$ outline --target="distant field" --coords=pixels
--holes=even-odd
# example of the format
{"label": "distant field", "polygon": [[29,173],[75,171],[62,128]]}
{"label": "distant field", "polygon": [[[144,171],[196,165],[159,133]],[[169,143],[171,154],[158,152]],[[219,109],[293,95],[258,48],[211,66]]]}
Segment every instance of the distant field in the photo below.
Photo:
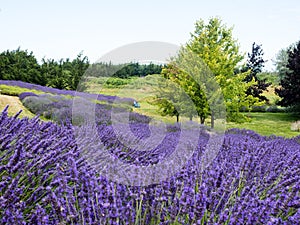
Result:
{"label": "distant field", "polygon": [[[106,78],[91,78],[88,83],[88,87],[87,91],[93,93],[98,93],[112,95],[116,95],[122,97],[130,97],[136,99],[140,104],[142,108],[134,108],[134,111],[163,121],[169,123],[173,123],[176,121],[175,117],[163,117],[158,114],[156,106],[149,104],[149,100],[155,95],[155,86],[157,83],[157,79],[158,75],[150,75],[145,77],[133,79],[125,82],[126,84],[115,87],[106,85],[105,82]],[[227,123],[225,128],[233,128],[250,129],[262,135],[272,135],[272,134],[280,136],[289,137],[300,135],[300,132],[291,131],[291,123],[300,119],[292,114],[284,113],[250,113],[251,122],[239,124],[235,123]],[[271,87],[263,94],[270,99],[270,103],[273,104],[280,98],[274,94],[274,87]],[[205,123],[209,125],[210,118],[208,118]],[[181,118],[181,120],[187,120],[187,118]],[[199,121],[198,117],[193,120]]]}
{"label": "distant field", "polygon": [[148,75],[148,76],[135,79],[127,80],[125,85],[114,86],[116,87],[106,85],[105,82],[108,80],[105,78],[90,78],[87,84],[88,87],[86,91],[92,93],[98,93],[109,95],[115,95],[121,97],[128,97],[133,98],[139,102],[142,108],[133,108],[133,111],[164,121],[170,123],[174,123],[176,119],[173,117],[168,116],[164,117],[160,116],[157,111],[157,107],[148,103],[155,95],[155,87],[157,84],[158,75]]}

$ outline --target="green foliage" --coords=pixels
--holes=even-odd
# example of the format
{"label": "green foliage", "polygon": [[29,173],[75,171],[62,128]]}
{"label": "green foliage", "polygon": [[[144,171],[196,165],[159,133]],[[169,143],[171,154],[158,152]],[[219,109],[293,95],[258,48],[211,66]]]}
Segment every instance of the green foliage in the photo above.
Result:
{"label": "green foliage", "polygon": [[[32,52],[24,51],[19,48],[13,52],[8,50],[0,54],[0,80],[18,80],[22,81],[60,89],[84,91],[86,88],[83,78],[84,73],[85,74],[84,79],[88,77],[103,77],[126,78],[135,76],[139,77],[143,77],[149,74],[160,74],[163,65],[157,65],[152,63],[148,64],[131,63],[125,64],[114,65],[110,63],[98,63],[90,65],[87,57],[80,52],[75,59],[71,60],[69,58],[56,61],[53,59],[42,59],[42,63],[40,66]],[[125,80],[108,80],[107,85],[119,86],[124,85]]]}
{"label": "green foliage", "polygon": [[87,76],[92,77],[112,77],[123,78],[123,79],[135,76],[139,77],[143,77],[148,75],[151,74],[160,74],[162,69],[162,65],[153,64],[153,63],[146,64],[142,64],[131,62],[132,63],[122,64],[116,64],[100,62],[99,63],[91,64],[87,71]]}
{"label": "green foliage", "polygon": [[227,28],[219,18],[211,18],[206,25],[203,20],[197,20],[195,30],[189,42],[186,47],[199,56],[210,69],[220,87],[221,87],[225,102],[227,111],[227,120],[232,121],[237,120],[238,117],[243,117],[243,115],[239,113],[239,109],[243,106],[247,106],[253,101],[253,97],[249,100],[245,94],[247,89],[255,83],[252,81],[248,83],[243,82],[249,72],[240,72],[236,74],[234,73],[237,66],[244,57],[239,52],[239,45],[232,35],[232,28]]}
{"label": "green foliage", "polygon": [[[81,78],[85,72],[89,65],[87,57],[83,57],[82,53],[79,54],[76,59],[70,61],[69,59],[56,61],[52,59],[42,59],[42,65],[39,65],[35,57],[31,51],[30,53],[26,50],[22,50],[21,51],[19,47],[17,50],[11,51],[8,50],[1,53],[0,56],[0,80],[14,80],[37,84],[44,86],[48,86],[60,89],[66,89],[75,90],[77,89]],[[81,90],[85,87],[79,87]]]}
{"label": "green foliage", "polygon": [[261,72],[257,74],[257,79],[260,81],[266,81],[264,82],[269,83],[273,86],[278,86],[280,81],[280,80],[279,76],[277,72],[272,72],[266,71],[268,72]]}
{"label": "green foliage", "polygon": [[19,96],[21,93],[26,92],[32,92],[36,94],[40,94],[43,93],[43,92],[32,89],[22,88],[17,86],[13,86],[3,85],[1,83],[0,88],[0,94],[3,94],[11,96]]}
{"label": "green foliage", "polygon": [[269,106],[266,110],[266,112],[276,113],[280,112],[284,112],[287,110],[285,108],[281,108],[276,105],[273,105]]}
{"label": "green foliage", "polygon": [[153,102],[151,103],[158,106],[159,113],[163,116],[172,116],[170,117],[176,116],[176,119],[178,123],[179,121],[179,116],[184,113],[185,108],[186,106],[184,100],[184,93],[177,84],[163,77],[161,77],[161,79],[158,83],[156,91],[156,96]]}
{"label": "green foliage", "polygon": [[117,87],[115,88],[121,87],[127,85],[131,82],[131,79],[126,79],[115,77],[110,77],[106,79],[105,80],[104,86],[107,87]]}
{"label": "green foliage", "polygon": [[276,72],[278,73],[279,79],[280,80],[284,78],[285,76],[289,71],[288,67],[287,67],[289,55],[288,56],[288,51],[294,47],[295,45],[296,44],[291,44],[289,47],[281,49],[276,55],[276,59],[275,59],[274,63],[276,67]]}
{"label": "green foliage", "polygon": [[51,59],[46,60],[44,59],[42,60],[41,71],[45,76],[47,81],[46,85],[50,87],[61,89],[72,90],[77,90],[82,91],[86,88],[83,86],[79,86],[81,78],[85,73],[85,72],[89,66],[89,62],[87,56],[83,57],[82,53],[80,53],[77,58],[71,61],[67,58],[66,60],[62,59],[58,61]]}
{"label": "green foliage", "polygon": [[271,84],[266,82],[266,79],[258,79],[257,74],[261,72],[265,62],[263,58],[264,53],[261,47],[261,45],[259,45],[254,42],[252,46],[252,50],[251,53],[248,53],[248,57],[246,66],[244,69],[244,71],[250,70],[250,73],[246,76],[245,81],[246,82],[251,82],[253,79],[256,83],[251,86],[246,90],[246,93],[249,97],[250,95],[258,99],[262,102],[266,102],[270,101],[263,95],[262,96],[263,91],[267,90],[267,87]]}
{"label": "green foliage", "polygon": [[[205,120],[208,116],[209,110],[209,103],[207,97],[209,97],[205,91],[204,85],[209,86],[207,81],[209,76],[209,72],[204,64],[203,64],[201,59],[197,58],[195,54],[187,50],[182,48],[177,57],[175,57],[171,63],[164,69],[162,73],[165,78],[175,83],[182,88],[185,94],[190,99],[185,99],[185,101],[181,103],[182,107],[181,114],[189,117],[191,121],[193,117],[198,115],[200,119],[200,123],[203,124]],[[176,90],[171,94],[178,93]],[[201,79],[201,76],[205,77],[205,79]],[[182,99],[179,101],[183,101]]]}
{"label": "green foliage", "polygon": [[288,70],[287,69],[286,73],[280,82],[280,87],[274,90],[282,99],[279,103],[279,105],[284,106],[295,106],[300,105],[300,94],[299,90],[300,84],[300,40],[293,48],[289,49],[288,54],[288,62],[286,66]]}
{"label": "green foliage", "polygon": [[252,106],[251,111],[252,112],[266,112],[267,108],[267,106],[266,105],[263,105],[259,106]]}
{"label": "green foliage", "polygon": [[45,78],[43,73],[41,73],[39,64],[38,64],[36,59],[32,52],[24,51],[19,48],[11,52],[8,50],[1,53],[0,56],[0,80],[20,80],[26,82],[44,85],[46,84]]}

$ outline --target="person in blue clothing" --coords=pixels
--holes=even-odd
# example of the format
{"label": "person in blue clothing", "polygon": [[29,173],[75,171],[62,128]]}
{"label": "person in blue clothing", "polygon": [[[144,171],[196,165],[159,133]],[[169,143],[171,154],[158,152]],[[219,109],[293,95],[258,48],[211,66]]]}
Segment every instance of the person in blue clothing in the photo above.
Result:
{"label": "person in blue clothing", "polygon": [[140,108],[140,104],[136,101],[134,101],[133,106],[137,108]]}

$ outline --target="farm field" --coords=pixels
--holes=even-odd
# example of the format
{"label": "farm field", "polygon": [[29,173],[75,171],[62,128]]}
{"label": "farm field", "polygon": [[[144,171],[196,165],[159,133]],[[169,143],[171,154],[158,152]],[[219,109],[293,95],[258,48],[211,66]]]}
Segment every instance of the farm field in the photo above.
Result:
{"label": "farm field", "polygon": [[299,22],[300,2],[279,1],[270,3],[258,1],[205,1],[146,1],[142,3],[133,1],[80,1],[64,2],[55,0],[48,3],[3,1],[0,5],[0,16],[3,20],[0,50],[0,225],[300,225],[300,51]]}
{"label": "farm field", "polygon": [[[215,142],[220,148],[217,154],[211,151],[209,141],[211,135],[204,130],[199,132],[193,128],[186,131],[180,126],[168,125],[168,133],[158,146],[159,140],[153,139],[148,150],[138,151],[132,146],[120,141],[128,139],[128,132],[120,123],[120,129],[111,125],[109,116],[114,106],[96,104],[96,121],[98,125],[98,135],[90,135],[91,126],[64,124],[59,125],[53,122],[39,122],[37,118],[32,120],[8,117],[7,107],[0,115],[1,181],[0,215],[2,223],[17,224],[19,220],[29,224],[93,224],[159,224],[163,223],[176,224],[234,224],[240,220],[249,223],[280,223],[295,224],[299,217],[298,205],[299,197],[299,185],[298,172],[300,148],[299,138],[286,139],[275,136],[270,138],[261,136],[252,131],[233,129],[227,131],[221,143]],[[19,94],[20,100],[32,110],[36,110],[46,115],[51,112],[62,117],[56,117],[57,122],[70,116],[72,99],[53,93],[39,93],[23,92]],[[147,117],[131,112],[130,128],[138,143],[150,136]],[[185,132],[190,142],[194,141],[194,150],[187,155],[188,151],[172,157],[172,152],[176,151],[177,139]],[[109,158],[102,158],[108,152],[139,172],[131,173]],[[163,166],[168,170],[141,170],[141,168],[159,168],[165,156],[173,159]]]}

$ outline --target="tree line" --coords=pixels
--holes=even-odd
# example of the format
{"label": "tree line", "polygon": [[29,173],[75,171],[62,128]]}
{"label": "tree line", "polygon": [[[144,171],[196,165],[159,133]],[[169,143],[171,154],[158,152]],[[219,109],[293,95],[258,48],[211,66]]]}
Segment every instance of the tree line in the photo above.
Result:
{"label": "tree line", "polygon": [[10,50],[5,51],[0,54],[0,80],[16,80],[60,89],[72,90],[76,89],[81,77],[89,66],[88,58],[81,53],[78,54],[76,58],[72,60],[68,59],[61,59],[57,61],[53,59],[42,59],[42,63],[40,65],[36,58],[33,54],[33,52],[29,52],[26,50],[21,50],[20,47],[15,50],[10,51]]}
{"label": "tree line", "polygon": [[146,76],[150,74],[160,74],[164,65],[158,64],[154,64],[151,62],[148,64],[141,64],[137,62],[133,62],[121,64],[113,64],[110,62],[108,63],[104,62],[101,62],[97,63],[91,64],[87,71],[87,75],[93,77],[114,77],[121,78],[125,79],[134,76],[142,77]]}
{"label": "tree line", "polygon": [[87,56],[85,56],[80,52],[75,59],[59,59],[61,60],[47,59],[43,58],[41,63],[38,63],[38,61],[32,52],[28,52],[28,50],[22,50],[18,48],[15,50],[9,50],[5,51],[0,54],[0,80],[17,80],[60,89],[71,90],[76,90],[80,81],[80,80],[86,72],[88,76],[99,77],[110,77],[127,78],[133,76],[145,76],[149,74],[159,74],[162,69],[163,65],[157,65],[152,63],[148,64],[130,63],[117,65],[110,63],[103,63],[103,62],[91,64],[90,63]]}

